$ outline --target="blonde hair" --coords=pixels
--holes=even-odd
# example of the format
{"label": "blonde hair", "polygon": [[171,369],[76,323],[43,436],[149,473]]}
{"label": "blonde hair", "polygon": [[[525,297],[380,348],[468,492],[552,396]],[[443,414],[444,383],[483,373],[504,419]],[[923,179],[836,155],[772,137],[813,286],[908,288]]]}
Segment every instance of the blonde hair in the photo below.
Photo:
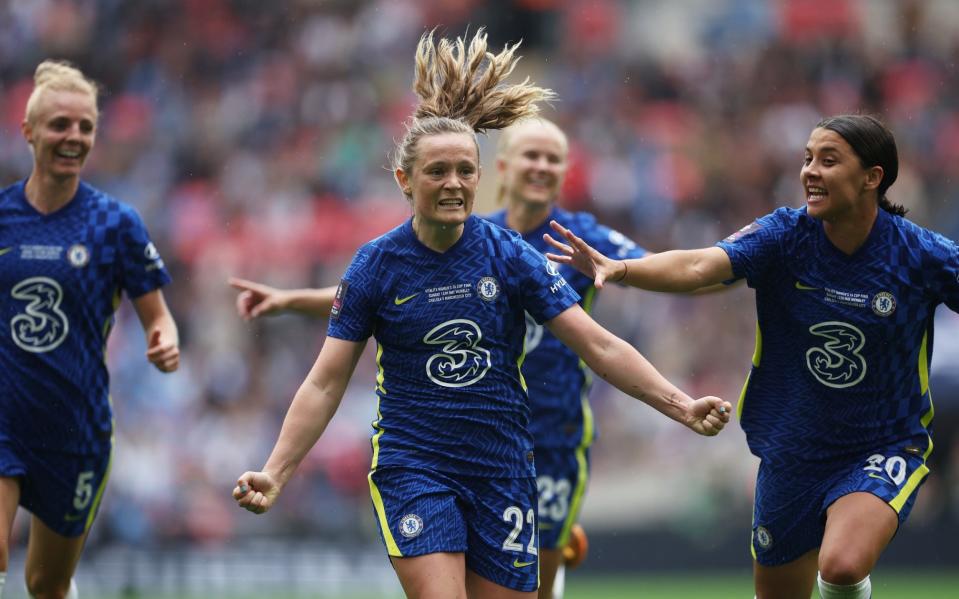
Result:
{"label": "blonde hair", "polygon": [[395,149],[392,159],[393,169],[410,173],[416,158],[416,146],[421,137],[449,133],[463,133],[472,135],[475,143],[475,132],[505,128],[520,119],[536,115],[540,111],[536,103],[556,98],[552,90],[531,85],[528,77],[520,84],[503,85],[503,81],[512,73],[519,59],[513,55],[520,44],[506,45],[500,53],[495,55],[487,51],[487,36],[481,27],[467,46],[463,38],[457,37],[454,42],[443,38],[435,45],[432,30],[421,37],[416,50],[413,89],[420,100],[408,124],[406,133]]}
{"label": "blonde hair", "polygon": [[47,91],[65,91],[89,94],[94,100],[95,110],[99,91],[99,87],[96,82],[88,78],[77,68],[67,61],[45,60],[37,66],[34,76],[34,88],[26,104],[25,121],[34,122],[40,97]]}
{"label": "blonde hair", "polygon": [[[543,117],[536,117],[523,120],[504,129],[500,134],[497,146],[497,158],[505,160],[507,155],[520,131],[534,127],[547,130],[553,133],[562,144],[564,152],[568,157],[569,142],[566,135],[559,126],[550,120]],[[496,203],[502,204],[506,195],[506,188],[501,176],[497,182]]]}

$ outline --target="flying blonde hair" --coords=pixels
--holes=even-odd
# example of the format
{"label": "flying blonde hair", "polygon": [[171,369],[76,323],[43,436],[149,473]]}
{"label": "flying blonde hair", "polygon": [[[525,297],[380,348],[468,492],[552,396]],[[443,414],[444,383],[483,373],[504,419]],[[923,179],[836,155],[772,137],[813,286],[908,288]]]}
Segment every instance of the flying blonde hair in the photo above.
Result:
{"label": "flying blonde hair", "polygon": [[413,90],[420,100],[408,124],[406,133],[395,149],[392,158],[393,169],[410,173],[416,158],[416,146],[421,137],[449,133],[464,133],[472,135],[492,129],[502,129],[521,119],[536,115],[539,110],[537,102],[553,100],[556,96],[552,90],[535,86],[526,78],[522,83],[506,85],[502,82],[513,72],[519,57],[513,56],[520,44],[506,45],[498,55],[487,51],[487,35],[481,27],[467,46],[463,38],[457,37],[454,42],[443,38],[434,43],[432,30],[420,38],[415,55],[415,71]]}
{"label": "flying blonde hair", "polygon": [[77,68],[67,61],[45,60],[37,66],[34,76],[34,87],[27,101],[25,113],[25,121],[32,123],[36,117],[40,97],[47,91],[68,91],[88,94],[93,97],[95,110],[99,91],[97,83],[87,77]]}

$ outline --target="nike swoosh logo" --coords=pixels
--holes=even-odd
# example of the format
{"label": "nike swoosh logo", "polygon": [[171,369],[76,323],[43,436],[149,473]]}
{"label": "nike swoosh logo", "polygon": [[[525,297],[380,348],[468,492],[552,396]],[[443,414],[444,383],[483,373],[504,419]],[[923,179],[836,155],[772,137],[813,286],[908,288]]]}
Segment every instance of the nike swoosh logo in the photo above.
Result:
{"label": "nike swoosh logo", "polygon": [[409,301],[420,294],[416,293],[406,297],[402,298],[397,296],[394,300],[394,304],[398,306],[403,304]]}
{"label": "nike swoosh logo", "polygon": [[877,475],[873,473],[870,473],[867,475],[871,478],[878,479],[887,482],[887,483],[895,485],[892,481],[884,477]]}
{"label": "nike swoosh logo", "polygon": [[513,565],[514,567],[521,568],[526,567],[532,565],[536,563],[535,561],[523,562],[521,562],[518,558],[514,560]]}
{"label": "nike swoosh logo", "polygon": [[11,247],[6,248],[0,249],[0,256],[1,256],[9,252],[14,248]]}
{"label": "nike swoosh logo", "polygon": [[802,283],[796,280],[795,284],[795,288],[799,290],[817,290],[820,288],[805,285]]}

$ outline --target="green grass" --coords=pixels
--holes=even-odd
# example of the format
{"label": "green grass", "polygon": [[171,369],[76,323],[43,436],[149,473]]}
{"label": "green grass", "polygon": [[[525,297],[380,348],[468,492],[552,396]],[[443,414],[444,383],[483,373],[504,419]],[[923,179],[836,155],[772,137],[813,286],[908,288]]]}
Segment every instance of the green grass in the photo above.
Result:
{"label": "green grass", "polygon": [[[752,583],[748,576],[736,575],[691,575],[687,573],[642,576],[578,577],[574,575],[568,578],[565,599],[748,599],[753,596]],[[922,573],[892,572],[876,572],[873,577],[873,598],[878,599],[940,599],[957,596],[956,591],[959,587],[959,570],[951,573],[942,572]],[[289,595],[260,592],[255,595],[230,597],[233,599],[259,599],[266,597],[273,599],[314,599],[306,595]],[[385,599],[381,596],[372,594],[350,594],[335,599]],[[183,597],[138,595],[135,599],[209,599],[198,597]],[[813,592],[813,599],[819,599],[818,592]],[[326,595],[317,595],[326,599],[333,599]]]}
{"label": "green grass", "polygon": [[[747,577],[737,576],[692,576],[679,574],[674,576],[658,575],[647,577],[637,577],[577,580],[574,575],[568,579],[565,599],[631,599],[639,597],[643,599],[745,599],[753,595],[752,581]],[[952,573],[885,573],[880,571],[873,575],[873,598],[878,599],[939,599],[954,596],[959,585],[959,571]],[[818,592],[814,592],[813,597],[818,599]]]}

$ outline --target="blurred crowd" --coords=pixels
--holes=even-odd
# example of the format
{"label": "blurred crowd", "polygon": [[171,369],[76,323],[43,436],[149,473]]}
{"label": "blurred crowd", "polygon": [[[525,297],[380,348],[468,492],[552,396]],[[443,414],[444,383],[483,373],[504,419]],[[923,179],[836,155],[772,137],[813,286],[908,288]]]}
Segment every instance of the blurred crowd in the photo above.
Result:
{"label": "blurred crowd", "polygon": [[[807,135],[821,116],[860,110],[880,115],[896,134],[902,167],[889,198],[906,206],[912,219],[956,240],[959,227],[959,4],[951,0],[322,0],[0,0],[0,186],[28,176],[32,158],[19,130],[35,66],[48,57],[69,59],[103,85],[100,130],[84,178],[138,208],[175,280],[164,292],[181,329],[181,371],[165,377],[147,366],[142,333],[126,303],[108,346],[117,431],[112,477],[91,542],[225,544],[242,535],[313,536],[347,544],[375,539],[368,487],[370,421],[374,419],[373,359],[364,358],[331,426],[271,514],[257,518],[236,508],[229,495],[238,473],[263,465],[286,409],[322,344],[326,322],[290,315],[245,324],[235,315],[230,274],[290,287],[334,285],[357,247],[411,214],[386,165],[415,101],[410,89],[414,44],[426,29],[454,36],[486,25],[494,46],[523,39],[521,69],[560,97],[546,112],[571,136],[571,164],[562,205],[589,211],[652,251],[709,245],[779,206],[803,204],[798,177]],[[698,439],[602,384],[592,394],[600,433],[593,455],[595,474],[583,517],[588,528],[627,529],[665,523],[692,529],[722,508],[737,535],[747,530],[755,465],[735,424],[718,439]],[[752,293],[744,287],[706,298],[678,298],[611,288],[598,300],[596,319],[636,344],[655,365],[693,394],[717,394],[735,402],[749,366],[755,332]],[[959,318],[941,308],[933,375],[937,440],[931,476],[912,518],[917,521],[959,520]],[[495,134],[481,140],[485,172],[478,212],[493,210]]]}

